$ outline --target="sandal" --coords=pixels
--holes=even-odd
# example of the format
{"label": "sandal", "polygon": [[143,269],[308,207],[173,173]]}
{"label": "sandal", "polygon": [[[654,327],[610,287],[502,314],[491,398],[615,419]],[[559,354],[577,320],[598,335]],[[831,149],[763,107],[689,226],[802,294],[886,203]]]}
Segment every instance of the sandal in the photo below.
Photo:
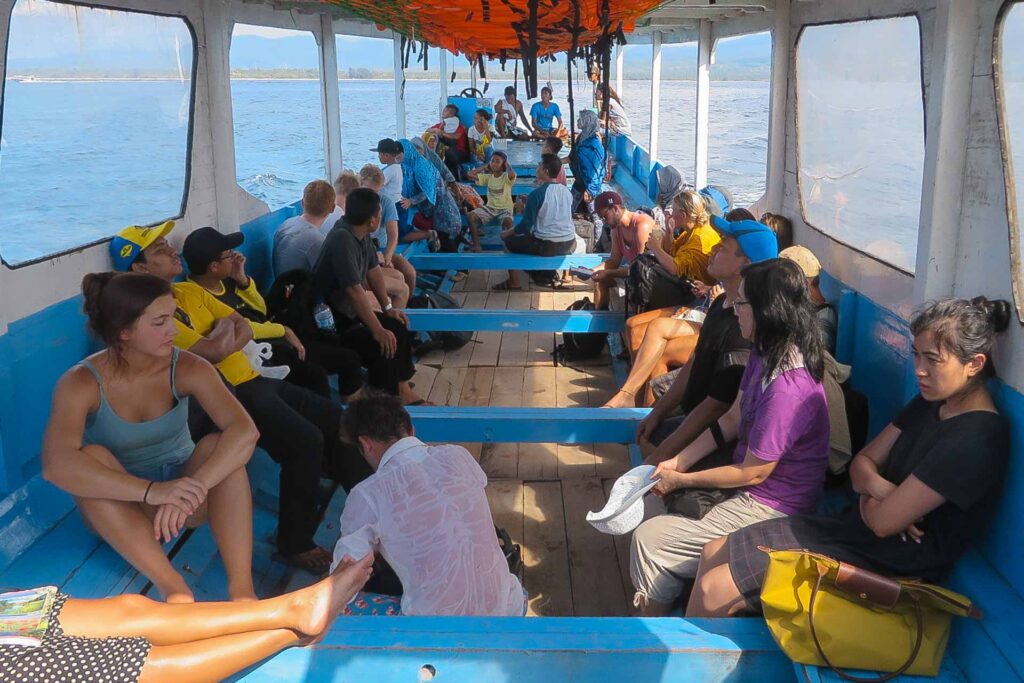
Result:
{"label": "sandal", "polygon": [[426,399],[419,399],[405,405],[408,406],[415,406],[436,407],[436,404]]}
{"label": "sandal", "polygon": [[491,287],[493,291],[521,291],[522,287],[512,287],[510,283],[507,279]]}
{"label": "sandal", "polygon": [[332,556],[328,551],[318,545],[313,548],[303,552],[292,555],[284,555],[275,552],[272,556],[272,560],[297,568],[315,575],[319,575],[326,574],[330,567]]}

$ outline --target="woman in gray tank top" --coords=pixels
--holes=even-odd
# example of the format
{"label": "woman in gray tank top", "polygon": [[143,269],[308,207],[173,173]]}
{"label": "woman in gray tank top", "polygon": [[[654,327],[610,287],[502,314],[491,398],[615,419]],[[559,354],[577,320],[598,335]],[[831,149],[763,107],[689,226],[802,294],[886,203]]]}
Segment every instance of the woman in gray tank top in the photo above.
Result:
{"label": "woman in gray tank top", "polygon": [[[147,274],[87,274],[82,283],[85,310],[90,328],[107,346],[67,371],[57,385],[43,447],[43,473],[46,479],[74,496],[79,511],[92,528],[155,585],[168,602],[192,602],[195,597],[182,576],[172,567],[160,543],[172,541],[186,526],[193,527],[209,520],[225,566],[230,599],[255,599],[251,572],[252,542],[252,499],[245,467],[259,435],[250,417],[221,381],[215,369],[204,360],[174,347],[176,306],[169,283]],[[193,396],[221,430],[193,444],[187,427],[188,401]]]}

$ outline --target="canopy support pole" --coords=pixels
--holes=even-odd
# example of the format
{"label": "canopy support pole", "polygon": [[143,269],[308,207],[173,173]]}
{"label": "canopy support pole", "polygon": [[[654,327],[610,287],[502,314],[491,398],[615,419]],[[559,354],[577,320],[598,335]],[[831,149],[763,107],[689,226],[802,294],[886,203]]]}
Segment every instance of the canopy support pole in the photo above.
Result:
{"label": "canopy support pole", "polygon": [[343,167],[342,148],[340,95],[338,77],[338,62],[336,41],[332,18],[326,14],[322,14],[320,31],[317,36],[319,45],[321,95],[325,160],[325,168],[328,178],[333,180],[339,175]]}
{"label": "canopy support pole", "polygon": [[213,184],[216,206],[216,226],[221,233],[229,234],[239,230],[238,189],[233,121],[230,69],[230,46],[233,24],[227,13],[226,4],[211,0],[205,0],[202,4],[202,33],[196,39],[207,48],[199,53],[205,62],[210,143],[213,171]]}
{"label": "canopy support pole", "polygon": [[701,188],[707,185],[708,172],[709,114],[710,92],[710,67],[712,63],[713,56],[712,22],[701,18],[699,22],[698,59],[697,67],[696,96],[695,156],[694,183],[695,187]]}
{"label": "canopy support pole", "polygon": [[766,211],[781,213],[784,194],[787,120],[787,108],[791,54],[790,0],[777,0],[775,10],[775,21],[773,33],[769,122],[768,157],[766,185]]}
{"label": "canopy support pole", "polygon": [[449,93],[449,82],[450,74],[448,68],[448,52],[443,48],[439,48],[440,57],[439,62],[439,103],[438,116],[440,116],[444,106],[447,104]]}
{"label": "canopy support pole", "polygon": [[623,88],[623,76],[624,62],[626,47],[625,45],[616,44],[615,50],[616,70],[616,91],[621,97]]}
{"label": "canopy support pole", "polygon": [[[657,158],[659,143],[660,101],[662,55],[662,35],[661,31],[654,31],[652,38],[652,52],[651,75],[652,82],[651,91],[650,125],[649,152],[652,165]],[[621,71],[616,81],[621,82]]]}
{"label": "canopy support pole", "polygon": [[396,116],[396,133],[398,138],[402,139],[407,137],[406,130],[406,116],[404,94],[405,77],[404,73],[401,36],[397,33],[393,33],[394,65],[395,106]]}
{"label": "canopy support pole", "polygon": [[958,282],[958,251],[963,195],[967,170],[967,145],[970,127],[972,81],[977,40],[977,0],[940,0],[936,5],[929,94],[926,113],[925,149],[919,231],[914,288],[914,304],[955,295]]}

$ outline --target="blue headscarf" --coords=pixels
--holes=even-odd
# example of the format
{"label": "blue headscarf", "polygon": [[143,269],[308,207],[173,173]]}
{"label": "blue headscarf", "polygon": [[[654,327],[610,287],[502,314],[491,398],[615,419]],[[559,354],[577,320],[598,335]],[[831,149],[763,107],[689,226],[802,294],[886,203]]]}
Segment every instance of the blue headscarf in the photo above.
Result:
{"label": "blue headscarf", "polygon": [[402,163],[403,177],[403,196],[409,198],[419,193],[423,193],[431,205],[436,204],[436,195],[438,182],[440,175],[434,166],[418,152],[410,140],[403,139],[399,141],[404,151],[404,159]]}

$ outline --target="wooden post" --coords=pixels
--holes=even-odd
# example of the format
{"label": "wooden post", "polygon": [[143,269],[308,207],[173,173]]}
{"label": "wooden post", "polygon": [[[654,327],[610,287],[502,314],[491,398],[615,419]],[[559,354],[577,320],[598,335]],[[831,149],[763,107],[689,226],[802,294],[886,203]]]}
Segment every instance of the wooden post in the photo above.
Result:
{"label": "wooden post", "polygon": [[658,152],[661,72],[662,58],[662,34],[659,30],[652,35],[652,52],[651,75],[652,81],[651,94],[649,151],[651,163],[655,162]]}
{"label": "wooden post", "polygon": [[321,14],[321,26],[317,38],[319,45],[321,95],[325,160],[325,171],[329,180],[333,180],[343,169],[340,95],[338,77],[338,62],[336,42],[332,18],[327,14]]}
{"label": "wooden post", "polygon": [[626,46],[624,45],[616,45],[615,49],[616,53],[615,57],[616,61],[616,91],[622,97],[623,83],[623,77],[624,61]]}
{"label": "wooden post", "polygon": [[406,116],[404,96],[404,86],[405,82],[403,64],[402,66],[403,57],[401,47],[401,36],[397,33],[393,33],[394,61],[394,76],[395,98],[396,124],[396,132],[398,139],[406,138]]}
{"label": "wooden post", "polygon": [[443,107],[447,104],[449,93],[449,79],[450,75],[448,69],[448,52],[443,48],[439,48],[440,57],[439,62],[439,103],[438,116],[440,117]]}
{"label": "wooden post", "polygon": [[785,171],[787,107],[791,53],[790,0],[777,0],[775,11],[775,23],[772,35],[773,39],[772,54],[768,150],[766,188],[766,210],[773,212],[781,212],[784,193]]}
{"label": "wooden post", "polygon": [[701,18],[699,25],[698,56],[696,90],[695,164],[694,175],[694,185],[698,188],[706,187],[708,180],[709,105],[710,99],[710,68],[712,61],[713,40],[712,35],[712,22]]}

